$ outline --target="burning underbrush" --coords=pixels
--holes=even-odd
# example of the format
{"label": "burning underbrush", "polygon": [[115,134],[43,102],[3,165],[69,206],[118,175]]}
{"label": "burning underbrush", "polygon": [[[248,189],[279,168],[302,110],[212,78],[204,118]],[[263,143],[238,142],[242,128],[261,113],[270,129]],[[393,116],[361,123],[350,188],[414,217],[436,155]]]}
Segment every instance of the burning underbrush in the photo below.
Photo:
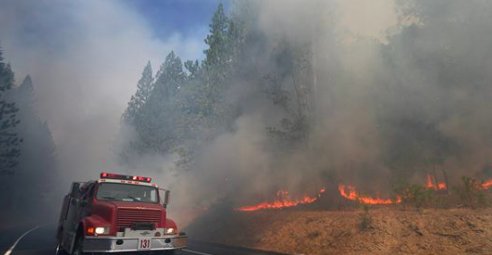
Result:
{"label": "burning underbrush", "polygon": [[[422,200],[429,200],[436,195],[448,195],[439,197],[440,202],[446,200],[447,207],[458,207],[463,206],[460,202],[464,203],[466,206],[475,207],[469,204],[470,200],[476,197],[485,196],[485,192],[492,187],[492,179],[488,179],[481,182],[472,178],[466,177],[462,177],[462,181],[461,185],[453,187],[454,191],[450,190],[447,178],[443,181],[438,180],[436,175],[427,174],[424,185],[407,184],[395,189],[393,197],[388,196],[384,197],[378,193],[374,195],[360,193],[355,185],[339,183],[337,186],[337,194],[327,194],[327,187],[320,188],[318,194],[304,194],[300,196],[293,196],[286,190],[279,190],[274,199],[268,201],[264,201],[254,204],[242,206],[235,208],[236,211],[249,212],[261,210],[269,210],[282,209],[321,203],[324,197],[331,197],[331,203],[335,200],[337,204],[337,208],[349,204],[376,205],[381,205],[412,204],[419,208],[425,204],[432,207],[432,205]],[[474,206],[484,206],[487,201],[479,202]],[[329,208],[335,208],[332,204]],[[442,207],[442,202],[441,204],[436,207]],[[338,198],[333,199],[334,196]],[[468,196],[462,197],[464,195]]]}
{"label": "burning underbrush", "polygon": [[231,202],[208,211],[196,219],[187,230],[193,239],[281,252],[291,254],[473,254],[485,254],[492,249],[492,208],[487,207],[492,204],[492,179],[479,180],[463,176],[458,182],[450,184],[446,178],[437,179],[435,175],[429,174],[422,178],[421,184],[408,184],[394,189],[393,193],[365,193],[355,185],[341,183],[329,185],[320,188],[317,193],[310,194],[294,195],[285,190],[281,190],[270,200],[234,207]]}
{"label": "burning underbrush", "polygon": [[397,195],[395,199],[382,198],[378,197],[373,197],[361,195],[359,194],[354,186],[340,184],[338,187],[339,192],[342,197],[349,200],[354,201],[358,201],[362,204],[375,205],[384,205],[397,204],[402,202],[401,197]]}
{"label": "burning underbrush", "polygon": [[311,204],[318,200],[318,199],[326,190],[325,188],[321,188],[316,196],[303,195],[302,197],[296,198],[290,196],[288,191],[283,190],[277,191],[276,198],[272,201],[267,201],[252,205],[239,207],[235,210],[247,212],[250,211],[254,211],[266,209],[279,209],[298,206],[299,205]]}

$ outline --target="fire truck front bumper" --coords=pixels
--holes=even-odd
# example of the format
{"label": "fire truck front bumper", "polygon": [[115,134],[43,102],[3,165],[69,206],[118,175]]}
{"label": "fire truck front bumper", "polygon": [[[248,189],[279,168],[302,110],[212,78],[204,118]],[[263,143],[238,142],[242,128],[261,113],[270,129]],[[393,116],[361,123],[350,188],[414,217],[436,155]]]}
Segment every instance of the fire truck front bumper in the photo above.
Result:
{"label": "fire truck front bumper", "polygon": [[154,251],[175,250],[184,249],[187,245],[187,235],[172,235],[174,236],[151,237],[147,238],[127,237],[109,237],[105,236],[97,237],[86,237],[83,242],[83,252],[94,253],[105,253],[128,252],[149,252]]}

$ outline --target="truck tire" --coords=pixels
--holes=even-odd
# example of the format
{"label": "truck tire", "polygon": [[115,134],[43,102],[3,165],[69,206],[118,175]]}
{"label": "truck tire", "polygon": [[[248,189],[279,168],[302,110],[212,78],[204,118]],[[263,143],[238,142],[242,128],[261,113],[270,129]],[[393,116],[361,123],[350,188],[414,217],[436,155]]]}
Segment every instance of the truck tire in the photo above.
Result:
{"label": "truck tire", "polygon": [[82,236],[78,236],[75,242],[73,250],[72,255],[81,255],[85,254],[82,249],[83,245],[82,247],[83,242],[83,238]]}
{"label": "truck tire", "polygon": [[56,253],[54,254],[59,255],[68,255],[68,253],[62,248],[60,244],[57,244],[56,251]]}

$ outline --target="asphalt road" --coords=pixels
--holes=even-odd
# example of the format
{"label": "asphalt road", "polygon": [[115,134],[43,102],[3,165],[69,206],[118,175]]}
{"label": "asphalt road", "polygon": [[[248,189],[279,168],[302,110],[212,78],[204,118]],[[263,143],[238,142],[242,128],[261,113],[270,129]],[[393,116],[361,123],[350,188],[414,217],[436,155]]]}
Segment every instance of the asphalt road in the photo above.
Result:
{"label": "asphalt road", "polygon": [[[0,255],[9,255],[5,253],[18,241],[11,253],[11,255],[54,255],[56,243],[55,238],[55,226],[51,225],[44,225],[33,230],[33,226],[17,227],[0,231]],[[182,255],[281,255],[278,253],[274,253],[244,248],[213,244],[189,240],[189,246],[180,253]],[[30,229],[32,231],[26,234]],[[24,234],[23,238],[19,238]]]}

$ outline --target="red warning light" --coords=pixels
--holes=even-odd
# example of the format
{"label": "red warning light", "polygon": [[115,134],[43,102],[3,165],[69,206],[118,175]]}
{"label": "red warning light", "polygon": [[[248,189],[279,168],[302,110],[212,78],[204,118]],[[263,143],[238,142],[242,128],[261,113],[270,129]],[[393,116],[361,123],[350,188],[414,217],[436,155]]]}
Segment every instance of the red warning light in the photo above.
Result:
{"label": "red warning light", "polygon": [[151,182],[151,178],[149,177],[137,176],[125,175],[110,173],[103,172],[100,174],[100,178],[103,179],[109,179],[128,180],[143,182],[147,182],[149,183]]}
{"label": "red warning light", "polygon": [[151,178],[149,177],[137,176],[133,176],[133,180],[145,182],[149,182],[149,183],[151,182]]}

